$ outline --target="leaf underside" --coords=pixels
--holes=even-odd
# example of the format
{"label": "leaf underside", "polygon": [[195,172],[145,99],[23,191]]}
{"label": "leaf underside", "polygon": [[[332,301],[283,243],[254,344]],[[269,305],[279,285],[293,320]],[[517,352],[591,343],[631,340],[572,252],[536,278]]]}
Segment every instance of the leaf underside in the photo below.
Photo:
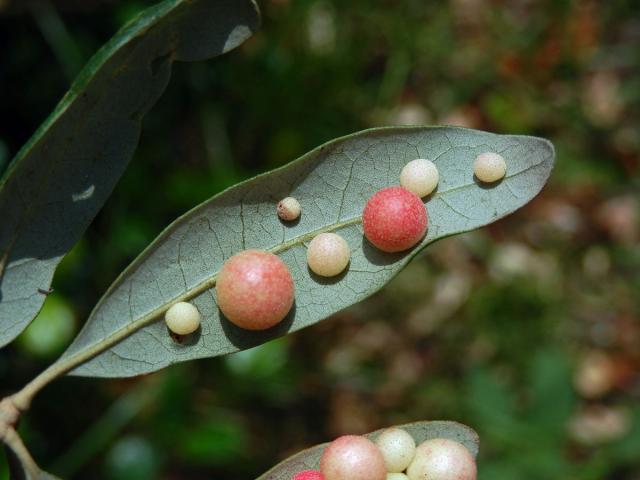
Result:
{"label": "leaf underside", "polygon": [[[544,185],[553,166],[554,152],[550,142],[536,137],[501,135],[455,127],[390,127],[363,131],[322,145],[289,165],[240,184],[210,199],[174,222],[121,274],[98,304],[81,332],[57,364],[77,366],[70,374],[100,377],[125,377],[151,372],[177,362],[232,353],[313,324],[348,306],[360,301],[381,288],[427,245],[441,238],[480,227],[507,215],[530,201]],[[216,305],[215,278],[224,261],[237,252],[249,248],[266,249],[278,254],[291,270],[296,290],[295,305],[283,322],[266,332],[240,330],[223,317]],[[429,220],[428,232],[422,242],[410,251],[394,254],[381,253],[363,238],[361,223],[361,213],[367,199],[380,188],[396,185],[401,167],[414,158],[432,159],[439,169],[440,179],[437,191],[425,199]],[[311,273],[306,266],[306,245],[317,233],[335,231],[345,238],[352,250],[351,262],[344,273],[334,278],[321,278]],[[178,342],[171,338],[161,316],[171,304],[179,300],[192,301],[202,314],[203,322],[200,330]],[[483,185],[475,180],[472,165],[476,155],[489,151],[501,153],[507,162],[507,176],[497,184]],[[275,204],[289,194],[301,202],[303,212],[299,221],[289,224],[282,223],[275,213]]]}
{"label": "leaf underside", "polygon": [[[476,457],[479,449],[479,438],[476,432],[470,428],[457,422],[447,421],[428,421],[407,424],[398,426],[411,434],[417,445],[428,439],[444,438],[456,441],[462,444]],[[256,480],[291,480],[296,473],[308,469],[315,470],[319,469],[321,455],[328,442],[302,451],[283,461],[261,476]],[[365,436],[374,441],[384,429],[380,429]]]}
{"label": "leaf underside", "polygon": [[17,155],[0,182],[0,346],[7,344],[21,332],[38,313],[46,297],[56,266],[77,241],[110,194],[132,156],[139,139],[142,118],[164,91],[168,83],[173,61],[195,61],[223,54],[239,45],[252,34],[259,22],[257,7],[252,0],[167,0],[144,12],[112,38],[88,63],[54,111]]}

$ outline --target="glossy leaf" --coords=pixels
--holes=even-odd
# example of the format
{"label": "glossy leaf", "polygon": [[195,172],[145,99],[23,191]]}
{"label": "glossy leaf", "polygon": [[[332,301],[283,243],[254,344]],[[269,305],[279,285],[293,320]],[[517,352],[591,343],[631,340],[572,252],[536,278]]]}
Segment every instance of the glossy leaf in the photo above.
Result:
{"label": "glossy leaf", "polygon": [[[445,438],[456,441],[462,444],[476,457],[479,449],[479,438],[476,432],[470,428],[457,422],[447,421],[426,421],[397,426],[411,434],[417,444],[435,438]],[[319,469],[320,459],[328,442],[302,451],[283,461],[261,476],[256,480],[291,480],[296,473],[309,469]],[[374,441],[383,429],[364,435]]]}
{"label": "glossy leaf", "polygon": [[222,54],[237,46],[249,37],[258,24],[259,14],[253,0],[167,0],[144,12],[112,38],[90,61],[53,112],[18,154],[0,182],[0,346],[9,342],[25,328],[41,308],[57,265],[79,238],[112,191],[133,153],[139,138],[142,118],[164,91],[168,83],[173,61],[194,61]]}
{"label": "glossy leaf", "polygon": [[[151,372],[176,362],[226,354],[257,345],[267,340],[313,324],[367,297],[385,285],[418,252],[435,240],[486,225],[516,210],[534,197],[546,182],[553,164],[554,150],[548,141],[533,137],[500,135],[454,127],[401,127],[368,130],[327,143],[285,167],[242,183],[205,202],[170,225],[117,279],[94,310],[84,328],[54,368],[65,370],[78,366],[72,374],[105,377],[122,377]],[[296,296],[294,308],[281,324],[266,332],[250,332],[235,327],[222,317],[216,305],[215,284],[216,275],[224,261],[232,255],[246,248],[267,249],[279,255],[290,268],[295,282]],[[440,181],[437,191],[426,199],[429,221],[428,233],[422,242],[411,251],[394,254],[382,253],[363,239],[360,214],[367,199],[378,189],[396,184],[401,167],[415,157],[431,158],[439,169]],[[320,278],[309,272],[306,263],[306,245],[317,233],[334,230],[345,238],[353,252],[348,271],[334,278]],[[204,316],[201,330],[178,343],[168,333],[161,316],[171,303],[179,300],[190,300]],[[486,151],[501,152],[509,166],[507,176],[495,185],[480,185],[474,178],[472,165],[476,155]],[[278,200],[289,195],[297,197],[304,211],[299,221],[287,225],[280,221],[274,211]]]}

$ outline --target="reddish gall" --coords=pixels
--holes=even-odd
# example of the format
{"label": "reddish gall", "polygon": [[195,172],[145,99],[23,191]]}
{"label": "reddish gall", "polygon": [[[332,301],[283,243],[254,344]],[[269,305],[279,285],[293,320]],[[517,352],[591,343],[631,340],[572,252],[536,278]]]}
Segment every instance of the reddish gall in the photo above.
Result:
{"label": "reddish gall", "polygon": [[307,470],[297,473],[291,480],[325,480],[323,475],[320,471],[314,470]]}
{"label": "reddish gall", "polygon": [[428,223],[426,208],[419,197],[405,188],[396,186],[383,189],[378,191],[367,201],[363,213],[363,224],[364,234],[369,241],[380,250],[387,252],[398,252],[406,250],[416,245],[425,235]]}

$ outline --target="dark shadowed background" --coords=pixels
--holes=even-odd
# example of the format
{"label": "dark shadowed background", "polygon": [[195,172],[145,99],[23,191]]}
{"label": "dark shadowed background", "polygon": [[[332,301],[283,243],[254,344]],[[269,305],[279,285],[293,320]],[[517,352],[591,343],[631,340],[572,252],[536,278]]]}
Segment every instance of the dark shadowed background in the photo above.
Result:
{"label": "dark shadowed background", "polygon": [[[392,124],[455,124],[497,132],[541,135],[555,142],[558,162],[550,183],[535,201],[512,216],[480,231],[440,241],[418,258],[383,291],[311,328],[237,355],[182,364],[142,378],[123,380],[61,379],[43,391],[19,426],[23,437],[42,466],[68,478],[108,480],[185,479],[241,480],[254,478],[290,453],[345,433],[362,433],[393,424],[423,419],[458,419],[481,434],[480,478],[488,480],[538,479],[639,480],[640,472],[640,10],[637,1],[427,0],[261,0],[264,28],[239,49],[214,61],[176,65],[170,87],[145,120],[141,142],[130,167],[87,233],[58,269],[50,298],[35,323],[10,346],[0,351],[0,394],[13,392],[56,358],[117,274],[174,218],[224,188],[240,180],[288,162],[329,139],[372,126]],[[135,0],[0,0],[0,172],[52,109],[84,62],[126,21],[151,2]],[[1,459],[0,478],[8,477]]]}

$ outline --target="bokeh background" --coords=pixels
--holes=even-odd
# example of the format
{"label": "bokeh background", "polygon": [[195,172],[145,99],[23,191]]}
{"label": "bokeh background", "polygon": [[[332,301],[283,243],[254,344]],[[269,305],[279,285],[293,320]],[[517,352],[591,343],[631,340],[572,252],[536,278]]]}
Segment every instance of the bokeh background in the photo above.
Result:
{"label": "bokeh background", "polygon": [[[557,167],[542,194],[524,209],[490,227],[436,243],[377,295],[311,328],[236,355],[178,365],[147,377],[126,380],[60,379],[41,393],[19,428],[40,464],[67,478],[108,480],[187,479],[243,480],[253,478],[295,451],[346,433],[362,433],[393,424],[424,419],[454,419],[470,425],[481,434],[480,479],[497,479],[640,480],[640,7],[637,1],[549,0],[260,0],[264,21],[262,30],[237,51],[213,61],[176,65],[170,86],[145,120],[140,146],[122,181],[81,241],[62,263],[53,282],[55,289],[37,320],[15,343],[0,352],[0,394],[13,392],[56,358],[117,274],[175,217],[237,181],[286,163],[327,140],[369,127],[392,124],[455,124],[497,132],[531,134],[551,138],[557,149]],[[151,3],[137,0],[0,0],[0,172],[52,109],[84,62],[128,19]],[[0,479],[8,476],[2,459]]]}

